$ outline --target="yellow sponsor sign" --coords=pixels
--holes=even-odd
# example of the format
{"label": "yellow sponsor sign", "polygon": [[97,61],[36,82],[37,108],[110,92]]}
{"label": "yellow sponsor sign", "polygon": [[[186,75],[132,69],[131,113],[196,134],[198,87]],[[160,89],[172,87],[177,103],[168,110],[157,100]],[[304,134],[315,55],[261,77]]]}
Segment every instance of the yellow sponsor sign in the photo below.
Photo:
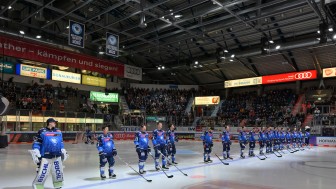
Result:
{"label": "yellow sponsor sign", "polygon": [[95,77],[86,75],[82,75],[82,84],[94,86],[103,87],[105,88],[106,86],[106,78]]}
{"label": "yellow sponsor sign", "polygon": [[218,96],[207,96],[203,97],[195,97],[195,105],[206,105],[219,104],[220,100],[220,97]]}

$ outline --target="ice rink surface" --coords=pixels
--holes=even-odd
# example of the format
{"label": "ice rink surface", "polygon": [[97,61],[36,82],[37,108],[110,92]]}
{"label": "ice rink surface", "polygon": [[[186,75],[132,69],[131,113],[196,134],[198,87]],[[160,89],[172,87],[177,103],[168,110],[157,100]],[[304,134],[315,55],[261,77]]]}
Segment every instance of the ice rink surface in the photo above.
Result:
{"label": "ice rink surface", "polygon": [[[203,163],[202,147],[202,143],[197,141],[180,141],[177,145],[177,157],[178,167],[189,176],[182,175],[175,167],[171,166],[167,174],[175,176],[172,178],[168,178],[160,171],[154,171],[154,162],[151,156],[148,157],[145,169],[148,172],[143,176],[154,181],[148,183],[117,158],[116,159],[115,169],[116,179],[111,179],[101,180],[99,176],[99,161],[97,151],[95,145],[85,144],[76,144],[66,143],[66,148],[70,156],[68,160],[64,163],[64,188],[71,189],[168,189],[239,189],[243,188],[252,189],[268,189],[272,188],[279,189],[336,189],[336,148],[331,148],[315,147],[294,153],[287,152],[280,159],[273,154],[269,154],[267,159],[263,161],[259,160],[257,157],[244,159],[239,159],[239,145],[234,143],[231,147],[231,153],[235,160],[226,161],[231,165],[223,165],[214,154],[218,154],[222,158],[221,152],[222,146],[220,142],[215,143],[212,155],[213,163],[207,164]],[[7,189],[25,189],[32,188],[31,184],[35,176],[35,167],[27,150],[31,149],[31,144],[10,144],[6,149],[0,149],[0,188]],[[117,141],[116,145],[119,155],[131,164],[138,171],[136,152],[132,141]],[[45,188],[52,188],[51,176],[49,176]]]}

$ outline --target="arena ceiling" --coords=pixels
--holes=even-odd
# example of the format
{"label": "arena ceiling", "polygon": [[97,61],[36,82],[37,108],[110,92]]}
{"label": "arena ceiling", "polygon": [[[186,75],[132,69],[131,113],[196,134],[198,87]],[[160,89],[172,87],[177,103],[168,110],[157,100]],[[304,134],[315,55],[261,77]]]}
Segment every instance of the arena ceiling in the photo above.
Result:
{"label": "arena ceiling", "polygon": [[334,39],[334,31],[332,15],[326,14],[325,0],[158,0],[2,0],[0,4],[0,20],[1,32],[17,35],[19,30],[25,30],[27,37],[42,36],[40,40],[66,46],[67,42],[69,19],[85,23],[86,31],[85,50],[75,49],[74,50],[108,59],[113,58],[97,53],[104,47],[106,31],[120,35],[120,55],[118,61],[143,68],[145,82],[156,81],[161,83],[194,84],[213,86],[223,86],[223,81],[227,80],[311,69],[317,69],[336,66]]}

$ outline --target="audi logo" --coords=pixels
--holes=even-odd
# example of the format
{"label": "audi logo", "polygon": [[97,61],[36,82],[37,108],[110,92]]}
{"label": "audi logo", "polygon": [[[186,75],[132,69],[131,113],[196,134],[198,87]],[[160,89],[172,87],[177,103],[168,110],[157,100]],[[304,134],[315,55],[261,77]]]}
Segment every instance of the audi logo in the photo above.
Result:
{"label": "audi logo", "polygon": [[299,73],[295,74],[295,79],[308,79],[312,77],[312,73],[310,72],[301,72],[303,73]]}
{"label": "audi logo", "polygon": [[127,67],[126,72],[130,74],[139,75],[141,74],[141,70],[137,68]]}

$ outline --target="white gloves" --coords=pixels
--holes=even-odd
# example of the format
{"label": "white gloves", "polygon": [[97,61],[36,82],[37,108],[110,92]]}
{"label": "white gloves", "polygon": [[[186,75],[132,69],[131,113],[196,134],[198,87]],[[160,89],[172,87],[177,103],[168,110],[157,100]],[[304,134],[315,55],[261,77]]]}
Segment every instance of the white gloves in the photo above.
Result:
{"label": "white gloves", "polygon": [[31,152],[33,162],[36,164],[38,164],[40,161],[41,155],[39,150],[37,149],[33,149],[35,150],[29,150],[30,154]]}
{"label": "white gloves", "polygon": [[61,149],[62,155],[62,161],[66,161],[66,159],[70,156],[66,153],[68,152],[64,149]]}

